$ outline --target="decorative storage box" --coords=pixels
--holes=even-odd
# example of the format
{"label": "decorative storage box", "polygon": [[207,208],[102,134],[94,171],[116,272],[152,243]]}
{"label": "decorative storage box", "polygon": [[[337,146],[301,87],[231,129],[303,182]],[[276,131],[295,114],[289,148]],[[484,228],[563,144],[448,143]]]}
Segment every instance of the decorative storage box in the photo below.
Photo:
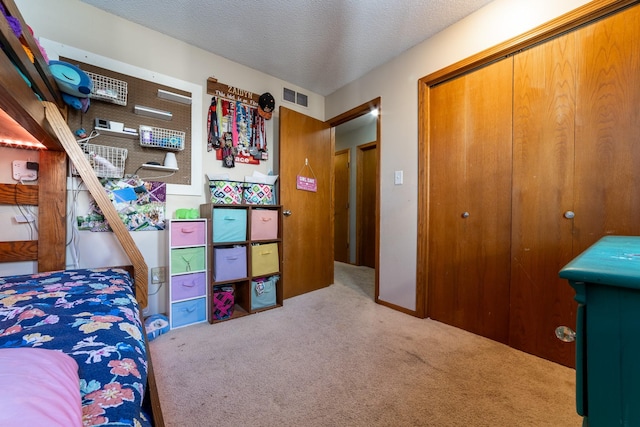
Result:
{"label": "decorative storage box", "polygon": [[270,205],[275,204],[275,197],[274,186],[269,184],[257,183],[244,183],[245,185],[243,195],[244,203],[249,204],[263,204]]}
{"label": "decorative storage box", "polygon": [[173,304],[172,313],[172,321],[171,319],[172,329],[194,323],[206,321],[206,299],[201,298],[199,299],[189,300],[178,302]]}
{"label": "decorative storage box", "polygon": [[171,293],[173,300],[179,300],[193,298],[203,295],[206,295],[206,272],[202,272],[198,273],[186,274],[172,276],[170,285],[171,287]]}
{"label": "decorative storage box", "polygon": [[236,242],[245,241],[247,238],[247,209],[223,208],[214,207],[213,212],[213,243],[230,242]]}
{"label": "decorative storage box", "polygon": [[234,290],[233,286],[215,286],[213,289],[213,304],[212,311],[213,319],[218,320],[222,320],[230,318],[233,314],[235,305]]}
{"label": "decorative storage box", "polygon": [[251,282],[251,309],[254,310],[275,306],[276,304],[276,284],[279,279],[279,276],[270,276],[272,277],[256,279]]}
{"label": "decorative storage box", "polygon": [[217,204],[242,204],[243,194],[244,182],[224,180],[210,180],[209,184],[211,195],[211,202]]}
{"label": "decorative storage box", "polygon": [[171,228],[171,238],[172,246],[188,246],[201,245],[206,243],[206,222],[185,222],[187,221],[179,223],[175,222]]}
{"label": "decorative storage box", "polygon": [[252,276],[259,276],[277,273],[279,270],[279,256],[277,243],[271,243],[267,244],[254,245],[251,247],[252,253]]}
{"label": "decorative storage box", "polygon": [[206,270],[205,253],[205,247],[195,247],[191,248],[171,249],[171,268],[172,274],[184,273],[194,271]]}
{"label": "decorative storage box", "polygon": [[239,246],[241,247],[221,248],[214,248],[214,270],[213,275],[215,281],[224,281],[238,279],[247,277],[247,255],[245,246]]}
{"label": "decorative storage box", "polygon": [[270,240],[277,239],[278,233],[278,211],[271,209],[255,209],[251,211],[251,240]]}

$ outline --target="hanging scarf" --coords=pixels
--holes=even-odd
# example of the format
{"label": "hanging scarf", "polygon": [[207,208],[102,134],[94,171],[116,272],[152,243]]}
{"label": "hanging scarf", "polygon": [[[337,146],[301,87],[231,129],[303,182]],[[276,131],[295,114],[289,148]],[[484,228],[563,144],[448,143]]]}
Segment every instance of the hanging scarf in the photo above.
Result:
{"label": "hanging scarf", "polygon": [[208,111],[207,124],[208,131],[207,146],[207,151],[220,148],[220,132],[217,111],[217,101],[216,97],[212,97],[210,106]]}

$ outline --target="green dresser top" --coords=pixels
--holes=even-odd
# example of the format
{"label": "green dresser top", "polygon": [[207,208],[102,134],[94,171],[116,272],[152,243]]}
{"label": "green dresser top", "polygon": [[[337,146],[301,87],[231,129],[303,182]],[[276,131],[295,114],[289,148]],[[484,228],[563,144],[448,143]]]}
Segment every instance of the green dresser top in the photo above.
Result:
{"label": "green dresser top", "polygon": [[640,236],[605,236],[584,251],[560,270],[559,276],[570,281],[577,282],[595,283],[620,287],[640,289]]}

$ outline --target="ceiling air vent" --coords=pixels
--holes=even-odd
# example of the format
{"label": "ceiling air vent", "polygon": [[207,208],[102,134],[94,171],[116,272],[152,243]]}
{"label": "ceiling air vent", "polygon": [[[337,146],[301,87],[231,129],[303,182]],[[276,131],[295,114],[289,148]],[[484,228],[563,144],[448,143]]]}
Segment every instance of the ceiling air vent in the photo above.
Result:
{"label": "ceiling air vent", "polygon": [[288,102],[295,103],[301,106],[308,107],[308,96],[299,92],[287,88],[283,88],[283,100]]}

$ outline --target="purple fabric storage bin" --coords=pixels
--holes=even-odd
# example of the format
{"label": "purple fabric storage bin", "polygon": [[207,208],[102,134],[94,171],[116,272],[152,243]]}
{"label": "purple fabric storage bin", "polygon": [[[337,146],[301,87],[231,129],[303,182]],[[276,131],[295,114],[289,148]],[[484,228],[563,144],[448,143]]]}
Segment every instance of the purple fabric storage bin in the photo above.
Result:
{"label": "purple fabric storage bin", "polygon": [[177,275],[171,276],[171,288],[172,300],[174,301],[202,296],[206,295],[206,272],[202,272],[197,273]]}
{"label": "purple fabric storage bin", "polygon": [[214,248],[214,281],[222,281],[233,280],[247,277],[247,261],[246,246],[239,246],[241,247],[223,248]]}

